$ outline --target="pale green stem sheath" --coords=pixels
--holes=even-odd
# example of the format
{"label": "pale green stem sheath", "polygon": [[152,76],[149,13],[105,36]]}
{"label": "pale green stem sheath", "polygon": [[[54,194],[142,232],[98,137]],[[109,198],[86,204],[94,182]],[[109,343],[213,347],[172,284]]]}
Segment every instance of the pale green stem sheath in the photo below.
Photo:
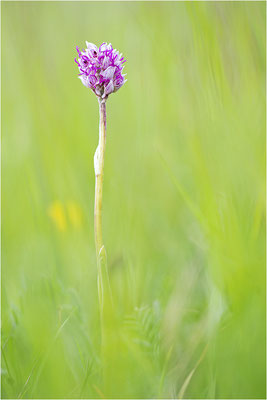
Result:
{"label": "pale green stem sheath", "polygon": [[98,271],[98,290],[101,319],[103,319],[104,303],[108,304],[112,304],[111,294],[107,266],[107,260],[106,251],[103,244],[102,225],[102,210],[103,188],[104,164],[104,159],[106,140],[106,100],[99,99],[99,112],[100,116],[99,129],[99,142],[94,157],[95,179],[95,201],[94,218],[95,240],[96,252]]}
{"label": "pale green stem sheath", "polygon": [[112,336],[113,318],[113,305],[107,265],[107,257],[105,248],[103,244],[102,227],[102,209],[103,189],[104,159],[106,140],[106,100],[99,99],[99,111],[100,115],[99,132],[99,142],[94,157],[95,179],[95,201],[94,218],[95,240],[97,263],[97,279],[100,314],[101,336],[101,350],[103,382],[105,388],[109,381],[109,373],[108,367],[110,363],[109,360],[109,355],[110,341]]}
{"label": "pale green stem sheath", "polygon": [[102,209],[103,187],[104,163],[104,159],[106,140],[106,101],[99,98],[99,112],[100,116],[99,129],[99,143],[95,153],[94,159],[95,177],[95,208],[94,212],[95,234],[95,238],[96,254],[98,259],[100,250],[103,245],[102,230]]}

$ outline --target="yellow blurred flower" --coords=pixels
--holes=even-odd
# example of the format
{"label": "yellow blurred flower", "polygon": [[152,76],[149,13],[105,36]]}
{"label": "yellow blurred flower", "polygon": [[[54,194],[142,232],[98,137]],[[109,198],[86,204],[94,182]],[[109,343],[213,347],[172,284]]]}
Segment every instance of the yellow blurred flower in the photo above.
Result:
{"label": "yellow blurred flower", "polygon": [[68,227],[68,220],[71,227],[78,228],[82,227],[82,213],[81,208],[79,204],[73,201],[67,201],[65,205],[57,199],[56,201],[52,202],[48,209],[48,214],[54,223],[57,229],[62,232],[66,231]]}
{"label": "yellow blurred flower", "polygon": [[78,228],[80,228],[82,224],[82,213],[81,209],[79,205],[73,201],[68,201],[66,207],[67,205],[67,210],[69,219],[73,227]]}
{"label": "yellow blurred flower", "polygon": [[55,201],[49,206],[48,210],[48,214],[51,218],[55,224],[59,231],[66,231],[67,225],[66,219],[64,211],[63,204],[59,201]]}

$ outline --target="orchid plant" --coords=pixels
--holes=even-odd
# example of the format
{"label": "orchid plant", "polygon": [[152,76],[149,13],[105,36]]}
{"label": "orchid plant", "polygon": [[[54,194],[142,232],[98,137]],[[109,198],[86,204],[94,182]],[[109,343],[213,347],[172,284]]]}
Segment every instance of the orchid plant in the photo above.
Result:
{"label": "orchid plant", "polygon": [[103,244],[102,229],[102,208],[103,186],[104,159],[106,140],[106,102],[110,94],[115,92],[121,88],[126,81],[123,71],[126,60],[122,56],[111,44],[103,43],[98,47],[94,44],[90,43],[86,41],[86,48],[81,50],[77,46],[78,58],[74,60],[78,64],[79,72],[79,77],[84,85],[93,91],[98,98],[100,119],[99,126],[99,143],[94,156],[95,182],[94,230],[95,232],[95,241],[98,271],[98,291],[101,314],[101,318],[103,318],[104,301],[112,301],[109,283],[105,249]]}

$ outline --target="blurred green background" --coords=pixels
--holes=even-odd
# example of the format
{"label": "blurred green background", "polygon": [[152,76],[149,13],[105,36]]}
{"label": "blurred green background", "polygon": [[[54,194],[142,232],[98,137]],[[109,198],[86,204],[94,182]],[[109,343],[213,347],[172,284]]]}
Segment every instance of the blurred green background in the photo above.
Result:
{"label": "blurred green background", "polygon": [[[265,2],[2,2],[2,350],[2,398],[265,398],[265,44]],[[96,267],[93,227],[94,181],[93,157],[98,141],[98,104],[95,95],[79,82],[75,46],[84,47],[86,40],[100,45],[104,41],[110,42],[126,56],[127,83],[118,93],[110,96],[107,105],[107,142],[105,163],[103,227],[117,320],[114,330],[116,345],[111,341],[106,353],[108,380],[103,381]]]}

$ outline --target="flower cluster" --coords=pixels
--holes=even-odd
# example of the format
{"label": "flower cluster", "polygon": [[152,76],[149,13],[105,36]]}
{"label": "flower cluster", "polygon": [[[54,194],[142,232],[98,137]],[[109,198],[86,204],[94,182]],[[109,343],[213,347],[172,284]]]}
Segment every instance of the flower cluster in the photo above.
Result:
{"label": "flower cluster", "polygon": [[92,43],[86,42],[86,49],[81,51],[76,47],[79,57],[75,61],[78,65],[80,73],[79,77],[85,86],[93,90],[96,95],[101,98],[106,99],[108,95],[116,91],[123,86],[126,81],[125,76],[122,72],[124,67],[123,65],[126,60],[122,56],[117,50],[112,48],[112,44],[102,43],[99,48]]}

